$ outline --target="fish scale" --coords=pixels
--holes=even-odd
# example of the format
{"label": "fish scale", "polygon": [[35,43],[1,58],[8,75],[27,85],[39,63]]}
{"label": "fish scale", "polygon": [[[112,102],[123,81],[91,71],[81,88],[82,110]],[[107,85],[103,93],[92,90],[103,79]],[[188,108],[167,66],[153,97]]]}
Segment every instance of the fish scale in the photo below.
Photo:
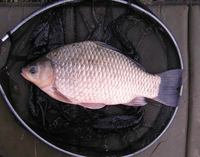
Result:
{"label": "fish scale", "polygon": [[152,98],[157,96],[159,87],[160,79],[159,75],[152,75],[146,72],[142,69],[132,60],[126,57],[115,50],[106,47],[99,44],[95,42],[85,41],[86,42],[77,43],[65,46],[57,49],[47,54],[47,58],[49,58],[54,64],[56,70],[55,71],[56,78],[55,83],[57,89],[65,96],[78,101],[77,103],[87,102],[90,103],[97,102],[101,102],[105,104],[115,104],[126,103],[132,100],[138,96],[142,96]]}

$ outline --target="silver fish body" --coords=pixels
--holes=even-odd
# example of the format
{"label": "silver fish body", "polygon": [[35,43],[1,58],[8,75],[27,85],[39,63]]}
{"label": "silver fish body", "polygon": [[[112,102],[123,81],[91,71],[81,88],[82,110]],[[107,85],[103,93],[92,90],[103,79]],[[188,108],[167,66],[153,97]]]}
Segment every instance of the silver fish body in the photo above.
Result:
{"label": "silver fish body", "polygon": [[[94,109],[102,107],[106,105],[124,104],[133,106],[144,105],[146,104],[144,97],[151,98],[171,106],[176,106],[178,97],[177,94],[177,88],[180,84],[181,73],[179,69],[168,71],[160,75],[155,75],[148,73],[136,62],[122,54],[112,47],[100,42],[84,41],[85,42],[75,43],[61,47],[50,52],[45,56],[51,63],[53,71],[53,81],[51,87],[51,93],[52,91],[52,87],[59,93],[59,97],[53,95],[56,94],[49,94],[51,96],[56,97],[59,101],[61,96],[65,103],[66,102],[73,104],[78,104],[85,107]],[[173,89],[165,92],[168,85]],[[48,95],[50,88],[45,88],[45,91]],[[168,98],[171,94],[175,96],[172,98]],[[171,80],[171,83],[167,82]],[[164,95],[169,95],[169,96],[162,96]]]}

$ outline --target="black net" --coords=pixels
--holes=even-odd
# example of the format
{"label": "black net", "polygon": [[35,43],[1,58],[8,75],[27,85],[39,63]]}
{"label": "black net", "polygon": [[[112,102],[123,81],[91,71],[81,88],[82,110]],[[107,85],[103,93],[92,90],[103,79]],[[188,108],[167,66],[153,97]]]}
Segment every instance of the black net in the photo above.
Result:
{"label": "black net", "polygon": [[151,73],[157,73],[162,72],[168,69],[180,68],[180,63],[179,58],[173,43],[165,31],[154,21],[142,13],[137,11],[126,5],[122,5],[109,1],[83,1],[85,2],[67,4],[55,7],[33,18],[10,36],[9,40],[3,43],[1,50],[1,79],[1,83],[11,103],[16,111],[29,126],[43,138],[61,148],[67,151],[88,156],[97,156],[114,155],[118,156],[133,153],[145,147],[158,137],[165,128],[174,114],[175,108],[167,107],[154,101],[148,100],[148,104],[143,107],[130,107],[122,105],[108,106],[98,110],[91,110],[79,106],[61,103],[51,98],[34,85],[26,81],[20,76],[21,68],[29,62],[38,58],[56,48],[70,43],[88,40],[99,40],[111,45],[121,50],[123,54],[134,59],[144,66],[147,71]]}

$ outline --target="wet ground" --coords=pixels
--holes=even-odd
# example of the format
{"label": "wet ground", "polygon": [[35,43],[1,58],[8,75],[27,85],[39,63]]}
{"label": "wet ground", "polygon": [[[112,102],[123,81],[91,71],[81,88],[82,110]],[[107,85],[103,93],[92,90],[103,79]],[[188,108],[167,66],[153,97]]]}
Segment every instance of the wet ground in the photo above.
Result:
{"label": "wet ground", "polygon": [[[186,152],[187,154],[192,156],[192,154],[198,156],[199,154],[199,150],[198,146],[193,143],[196,132],[195,131],[198,123],[193,122],[197,119],[192,120],[189,124],[190,127],[188,137],[187,139],[187,114],[188,112],[187,107],[188,103],[187,74],[188,57],[187,49],[188,51],[187,41],[188,35],[186,31],[188,27],[187,23],[188,15],[188,7],[183,5],[179,6],[156,6],[152,8],[157,15],[161,17],[166,24],[170,27],[179,43],[183,57],[186,69],[185,74],[185,78],[184,83],[185,87],[180,109],[179,110],[175,120],[170,128],[160,140],[149,149],[143,153],[137,156],[152,156],[156,157],[161,156],[184,156]],[[60,153],[56,151],[51,149],[46,145],[42,143],[33,137],[18,124],[10,113],[5,105],[1,102],[1,110],[0,110],[2,117],[0,121],[1,131],[0,141],[5,141],[0,144],[0,154],[5,157],[20,156],[29,156],[65,156]],[[0,12],[4,13],[8,13],[9,18],[3,17],[8,22],[4,24],[7,25],[7,27],[3,26],[4,33],[8,27],[16,24],[14,20],[22,18],[26,13],[28,9],[30,11],[35,8],[27,8],[22,11],[20,7],[16,8],[1,8]],[[197,47],[195,44],[195,38],[198,38],[195,33],[192,32],[189,37],[193,40],[192,45],[194,45],[191,49],[193,50],[191,54],[192,59],[196,60],[199,57],[194,54],[192,54],[196,51]],[[192,7],[192,12],[190,12],[189,17],[193,20],[195,16],[199,15],[198,6]],[[195,103],[196,103],[198,99],[198,94],[194,100],[192,96],[191,103],[194,107],[196,107]],[[192,84],[190,90],[197,93],[198,88]],[[189,110],[196,115],[198,108],[192,108]],[[19,17],[14,17],[9,14],[13,14],[13,10],[11,9],[16,9],[19,14],[15,13],[14,15]],[[195,77],[192,78],[195,84],[197,77],[198,77],[195,72]],[[181,22],[178,23],[174,20],[179,17]],[[194,62],[191,66],[199,67]],[[195,23],[199,22],[195,19],[194,27],[196,26]],[[193,119],[192,115],[189,120]],[[185,147],[187,148],[185,153]],[[176,14],[174,13],[176,9]],[[198,139],[195,140],[198,142]]]}

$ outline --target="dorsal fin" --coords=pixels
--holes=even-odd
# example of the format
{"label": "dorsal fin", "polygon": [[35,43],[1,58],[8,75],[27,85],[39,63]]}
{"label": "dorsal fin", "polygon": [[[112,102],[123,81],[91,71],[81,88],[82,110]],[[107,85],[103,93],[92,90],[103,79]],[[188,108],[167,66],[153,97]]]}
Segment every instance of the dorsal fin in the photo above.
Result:
{"label": "dorsal fin", "polygon": [[[94,43],[100,46],[110,49],[114,51],[116,51],[120,53],[120,50],[112,46],[102,42],[98,41],[94,41]],[[144,67],[142,65],[131,58],[127,56],[126,57],[128,58],[132,61],[140,68],[144,71],[146,71]]]}
{"label": "dorsal fin", "polygon": [[100,41],[94,41],[94,43],[100,46],[110,49],[114,51],[120,52],[120,50],[108,44],[104,43]]}

